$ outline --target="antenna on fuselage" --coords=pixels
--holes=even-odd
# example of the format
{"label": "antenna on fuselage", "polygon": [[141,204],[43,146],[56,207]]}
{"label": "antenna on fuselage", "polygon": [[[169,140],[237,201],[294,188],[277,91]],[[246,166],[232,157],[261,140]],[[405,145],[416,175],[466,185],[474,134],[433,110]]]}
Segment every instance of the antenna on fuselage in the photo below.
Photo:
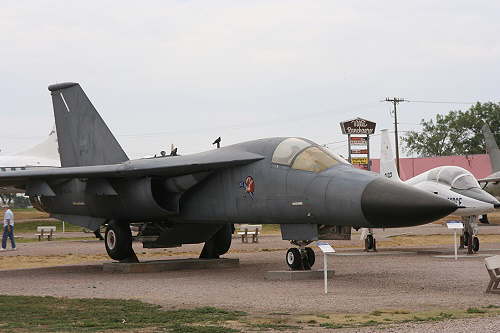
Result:
{"label": "antenna on fuselage", "polygon": [[221,137],[218,137],[212,144],[214,145],[215,143],[217,146],[217,148],[220,148]]}

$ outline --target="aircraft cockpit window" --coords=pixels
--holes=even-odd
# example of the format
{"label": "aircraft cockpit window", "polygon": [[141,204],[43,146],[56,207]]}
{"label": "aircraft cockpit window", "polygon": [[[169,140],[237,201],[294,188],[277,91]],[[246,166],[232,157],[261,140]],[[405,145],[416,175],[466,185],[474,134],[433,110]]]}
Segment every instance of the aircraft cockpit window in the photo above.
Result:
{"label": "aircraft cockpit window", "polygon": [[294,169],[308,171],[318,173],[322,171],[332,167],[340,162],[330,155],[318,147],[310,147],[301,152],[295,159],[291,167]]}
{"label": "aircraft cockpit window", "polygon": [[272,161],[274,163],[287,165],[291,164],[297,153],[310,146],[311,144],[303,140],[296,138],[288,138],[283,141],[278,145],[273,154]]}
{"label": "aircraft cockpit window", "polygon": [[468,174],[461,176],[454,180],[452,185],[452,189],[453,188],[461,190],[465,190],[473,188],[479,187],[479,185],[477,181],[472,175],[466,175]]}

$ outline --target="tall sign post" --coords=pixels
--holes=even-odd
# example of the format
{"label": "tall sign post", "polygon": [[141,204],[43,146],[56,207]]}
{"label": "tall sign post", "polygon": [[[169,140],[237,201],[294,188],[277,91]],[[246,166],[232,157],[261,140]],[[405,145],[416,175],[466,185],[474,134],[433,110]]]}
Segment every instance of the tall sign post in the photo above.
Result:
{"label": "tall sign post", "polygon": [[376,123],[360,118],[345,121],[340,123],[342,133],[348,135],[348,159],[350,163],[359,168],[367,170],[371,170],[370,156],[369,151],[370,146],[369,143],[369,136],[375,132]]}

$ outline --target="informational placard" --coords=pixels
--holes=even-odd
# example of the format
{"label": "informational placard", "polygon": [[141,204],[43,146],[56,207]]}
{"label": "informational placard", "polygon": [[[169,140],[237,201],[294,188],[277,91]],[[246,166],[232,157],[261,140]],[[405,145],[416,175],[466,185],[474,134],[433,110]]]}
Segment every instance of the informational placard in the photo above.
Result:
{"label": "informational placard", "polygon": [[447,221],[446,224],[448,229],[463,229],[464,227],[463,223],[459,221]]}
{"label": "informational placard", "polygon": [[322,252],[328,254],[337,252],[335,250],[330,244],[326,242],[319,241],[316,243],[319,248],[320,248]]}
{"label": "informational placard", "polygon": [[327,255],[335,253],[335,249],[328,243],[323,241],[317,241],[316,244],[320,249],[323,253],[324,259],[323,267],[324,273],[324,293],[327,294],[328,290],[327,276],[328,272],[327,267]]}
{"label": "informational placard", "polygon": [[455,260],[458,260],[458,254],[457,235],[457,230],[462,230],[464,227],[463,223],[459,221],[455,220],[449,220],[451,221],[447,221],[446,224],[447,228],[453,230],[454,232],[454,250]]}

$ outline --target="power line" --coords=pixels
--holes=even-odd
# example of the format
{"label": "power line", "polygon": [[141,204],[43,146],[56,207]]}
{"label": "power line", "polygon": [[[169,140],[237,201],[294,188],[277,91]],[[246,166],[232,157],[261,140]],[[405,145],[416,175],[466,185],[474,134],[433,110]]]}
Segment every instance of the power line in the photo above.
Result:
{"label": "power line", "polygon": [[453,101],[439,101],[421,100],[405,100],[406,102],[419,103],[425,103],[444,104],[474,104],[477,102],[471,102]]}

